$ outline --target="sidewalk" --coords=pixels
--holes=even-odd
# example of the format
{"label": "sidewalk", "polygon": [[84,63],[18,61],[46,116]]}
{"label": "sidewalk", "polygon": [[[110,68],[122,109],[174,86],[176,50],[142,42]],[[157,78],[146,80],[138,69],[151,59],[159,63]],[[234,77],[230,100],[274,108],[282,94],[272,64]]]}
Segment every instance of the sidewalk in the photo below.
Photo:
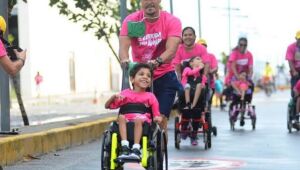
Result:
{"label": "sidewalk", "polygon": [[[34,97],[32,98],[23,98],[24,105],[31,125],[38,125],[47,123],[52,122],[68,120],[73,119],[86,117],[96,115],[103,113],[109,112],[110,111],[104,108],[104,104],[109,97],[116,92],[105,92],[95,97],[95,95],[91,93],[82,93],[61,95],[51,96],[43,96],[39,98]],[[13,99],[11,106],[11,127],[18,127],[23,125],[18,103],[16,99]]]}

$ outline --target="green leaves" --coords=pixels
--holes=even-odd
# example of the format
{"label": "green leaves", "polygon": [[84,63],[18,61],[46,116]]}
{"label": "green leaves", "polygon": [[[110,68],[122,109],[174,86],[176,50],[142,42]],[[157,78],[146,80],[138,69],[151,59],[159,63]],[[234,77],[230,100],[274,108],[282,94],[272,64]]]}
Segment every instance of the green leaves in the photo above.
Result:
{"label": "green leaves", "polygon": [[[49,0],[49,6],[55,7],[59,9],[59,13],[67,16],[69,20],[76,23],[80,23],[82,26],[84,31],[93,31],[95,36],[99,39],[104,39],[117,59],[119,59],[113,47],[112,46],[110,38],[113,36],[118,36],[120,28],[120,7],[119,0]],[[130,7],[128,10],[131,12],[138,10],[139,1],[130,1]]]}

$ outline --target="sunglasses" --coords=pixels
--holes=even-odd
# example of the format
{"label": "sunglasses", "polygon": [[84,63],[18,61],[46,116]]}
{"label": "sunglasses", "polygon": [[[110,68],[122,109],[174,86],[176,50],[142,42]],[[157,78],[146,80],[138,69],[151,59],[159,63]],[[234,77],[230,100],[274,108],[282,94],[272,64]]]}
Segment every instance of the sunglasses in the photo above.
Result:
{"label": "sunglasses", "polygon": [[239,44],[240,47],[246,47],[248,45],[246,44]]}

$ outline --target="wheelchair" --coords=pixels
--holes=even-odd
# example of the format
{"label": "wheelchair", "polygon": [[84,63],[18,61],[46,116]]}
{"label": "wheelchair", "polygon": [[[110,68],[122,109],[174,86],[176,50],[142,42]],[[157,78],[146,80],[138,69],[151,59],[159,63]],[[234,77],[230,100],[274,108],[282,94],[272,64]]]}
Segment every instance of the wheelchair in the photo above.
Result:
{"label": "wheelchair", "polygon": [[300,129],[300,125],[299,120],[300,114],[298,113],[296,113],[296,98],[291,98],[288,104],[287,119],[287,128],[290,134],[291,132],[292,134],[292,130],[293,128],[297,130],[298,132]]}
{"label": "wheelchair", "polygon": [[[165,131],[161,130],[157,123],[152,122],[151,124],[145,122],[143,125],[143,131],[141,141],[141,147],[142,153],[141,160],[126,158],[122,159],[117,157],[121,151],[121,139],[119,133],[119,129],[118,125],[116,121],[113,121],[107,130],[103,133],[101,153],[101,166],[102,170],[122,170],[124,169],[123,165],[126,163],[141,163],[143,167],[147,170],[168,170],[168,164],[167,143]],[[128,104],[121,107],[119,112],[120,114],[133,113],[141,113],[149,112],[149,108],[146,108],[145,105],[133,103],[134,104]],[[131,147],[134,142],[134,122],[127,122],[127,137]]]}
{"label": "wheelchair", "polygon": [[[212,127],[211,112],[210,111],[208,101],[209,103],[209,88],[207,84],[206,87],[202,90],[197,104],[195,108],[191,109],[184,109],[185,105],[185,99],[184,95],[180,95],[178,101],[177,108],[180,112],[180,114],[179,115],[175,117],[175,147],[176,149],[180,149],[181,138],[182,134],[186,134],[188,137],[192,137],[193,133],[195,133],[197,139],[198,135],[199,134],[203,134],[203,139],[204,145],[205,151],[206,149],[211,148],[212,142],[211,134],[217,135],[217,129],[216,127]],[[194,97],[194,95],[196,88],[196,84],[192,82],[190,91],[191,97],[191,101]],[[183,126],[185,126],[184,130]]]}
{"label": "wheelchair", "polygon": [[253,88],[252,90],[250,86],[249,88],[246,92],[244,100],[241,100],[241,96],[240,96],[233,90],[232,94],[231,103],[229,109],[229,117],[230,127],[233,132],[235,129],[235,122],[238,120],[240,120],[240,126],[244,126],[245,122],[245,119],[249,119],[251,120],[252,130],[255,130],[256,126],[256,115],[255,106],[251,104],[253,92]]}

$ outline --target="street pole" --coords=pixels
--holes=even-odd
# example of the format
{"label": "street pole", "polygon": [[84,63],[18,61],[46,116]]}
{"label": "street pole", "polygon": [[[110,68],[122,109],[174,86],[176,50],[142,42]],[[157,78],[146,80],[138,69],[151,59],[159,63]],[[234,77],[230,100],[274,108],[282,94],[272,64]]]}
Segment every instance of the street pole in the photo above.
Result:
{"label": "street pole", "polygon": [[202,32],[201,27],[201,0],[197,0],[198,2],[198,15],[199,29],[199,38],[203,37],[202,36],[202,34],[201,30]]}
{"label": "street pole", "polygon": [[[4,71],[2,67],[0,65],[0,131],[10,131],[10,110],[9,91],[9,78],[8,74]],[[0,3],[0,15],[2,15],[7,22],[8,20],[8,0],[1,0]]]}
{"label": "street pole", "polygon": [[127,5],[127,0],[120,0],[120,13],[121,19],[121,23],[122,25],[123,21],[127,15],[127,7],[126,3]]}
{"label": "street pole", "polygon": [[229,51],[229,56],[231,52],[231,4],[230,0],[228,0],[228,41],[229,45],[228,43]]}
{"label": "street pole", "polygon": [[170,13],[173,14],[173,0],[170,0]]}

